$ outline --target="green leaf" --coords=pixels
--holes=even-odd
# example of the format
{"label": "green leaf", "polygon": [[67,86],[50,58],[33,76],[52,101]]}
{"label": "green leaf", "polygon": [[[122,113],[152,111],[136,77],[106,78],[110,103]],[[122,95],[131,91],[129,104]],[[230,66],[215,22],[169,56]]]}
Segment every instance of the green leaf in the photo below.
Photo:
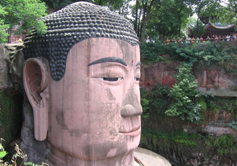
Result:
{"label": "green leaf", "polygon": [[5,151],[0,151],[0,159],[4,158],[7,154],[7,152]]}

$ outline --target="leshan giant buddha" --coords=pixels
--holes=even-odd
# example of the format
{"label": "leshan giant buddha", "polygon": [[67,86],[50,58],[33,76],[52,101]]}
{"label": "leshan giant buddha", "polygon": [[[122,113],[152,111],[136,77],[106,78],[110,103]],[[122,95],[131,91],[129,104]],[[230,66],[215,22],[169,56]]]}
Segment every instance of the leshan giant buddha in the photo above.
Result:
{"label": "leshan giant buddha", "polygon": [[133,152],[140,142],[141,125],[140,117],[142,110],[140,103],[139,81],[140,75],[140,57],[139,42],[131,24],[127,20],[103,7],[84,2],[77,2],[66,7],[44,18],[44,21],[48,27],[47,33],[41,37],[34,32],[25,39],[24,55],[27,60],[24,66],[23,75],[24,85],[27,96],[33,109],[34,119],[34,134],[36,139],[40,141],[47,139],[49,146],[49,151],[47,158],[52,165],[61,166],[135,166]]}

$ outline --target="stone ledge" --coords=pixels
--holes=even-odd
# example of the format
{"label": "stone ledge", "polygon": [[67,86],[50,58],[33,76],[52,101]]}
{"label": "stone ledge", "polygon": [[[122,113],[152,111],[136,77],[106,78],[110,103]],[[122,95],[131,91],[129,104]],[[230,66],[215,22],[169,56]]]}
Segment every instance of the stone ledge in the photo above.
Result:
{"label": "stone ledge", "polygon": [[144,166],[171,166],[171,165],[167,159],[149,150],[142,148],[138,147],[134,152],[134,156],[142,162]]}

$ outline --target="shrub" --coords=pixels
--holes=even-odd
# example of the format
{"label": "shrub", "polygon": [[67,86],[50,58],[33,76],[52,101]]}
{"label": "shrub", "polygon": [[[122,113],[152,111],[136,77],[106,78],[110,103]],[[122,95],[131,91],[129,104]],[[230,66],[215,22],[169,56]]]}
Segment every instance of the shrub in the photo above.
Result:
{"label": "shrub", "polygon": [[176,116],[181,118],[183,120],[187,120],[194,123],[200,123],[202,119],[201,112],[200,114],[201,106],[198,102],[200,95],[199,91],[197,89],[197,82],[191,72],[192,68],[192,66],[185,63],[184,63],[178,66],[178,72],[176,76],[177,81],[176,82],[171,89],[169,93],[169,95],[172,99],[171,103],[169,107],[165,112],[166,115],[174,117]]}
{"label": "shrub", "polygon": [[3,166],[18,166],[16,165],[20,166],[24,165],[39,166],[49,166],[48,164],[43,162],[41,165],[38,165],[34,163],[30,162],[23,162],[26,160],[27,156],[19,147],[16,143],[15,148],[15,152],[12,156],[12,157],[10,161],[5,161],[3,160],[6,155],[9,154],[5,150],[2,144],[2,140],[4,139],[0,138],[0,165]]}
{"label": "shrub", "polygon": [[159,86],[161,85],[156,85],[156,86],[148,90],[142,89],[141,87],[141,104],[143,108],[143,116],[149,116],[151,112],[159,115],[160,116],[164,115],[165,109],[166,111],[168,104],[169,106],[170,100],[170,96],[169,98],[168,93],[170,88],[169,87]]}

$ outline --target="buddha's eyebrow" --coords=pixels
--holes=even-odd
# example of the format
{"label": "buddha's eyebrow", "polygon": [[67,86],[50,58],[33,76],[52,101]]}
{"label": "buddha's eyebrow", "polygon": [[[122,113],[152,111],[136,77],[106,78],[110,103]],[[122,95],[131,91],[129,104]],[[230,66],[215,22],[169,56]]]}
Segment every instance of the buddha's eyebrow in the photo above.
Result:
{"label": "buddha's eyebrow", "polygon": [[121,65],[127,66],[127,65],[122,59],[115,57],[105,57],[107,58],[103,58],[95,61],[87,65],[89,66],[101,63],[109,62],[113,62],[123,64]]}
{"label": "buddha's eyebrow", "polygon": [[136,63],[138,64],[134,65],[137,66],[141,65],[141,62],[140,61]]}

